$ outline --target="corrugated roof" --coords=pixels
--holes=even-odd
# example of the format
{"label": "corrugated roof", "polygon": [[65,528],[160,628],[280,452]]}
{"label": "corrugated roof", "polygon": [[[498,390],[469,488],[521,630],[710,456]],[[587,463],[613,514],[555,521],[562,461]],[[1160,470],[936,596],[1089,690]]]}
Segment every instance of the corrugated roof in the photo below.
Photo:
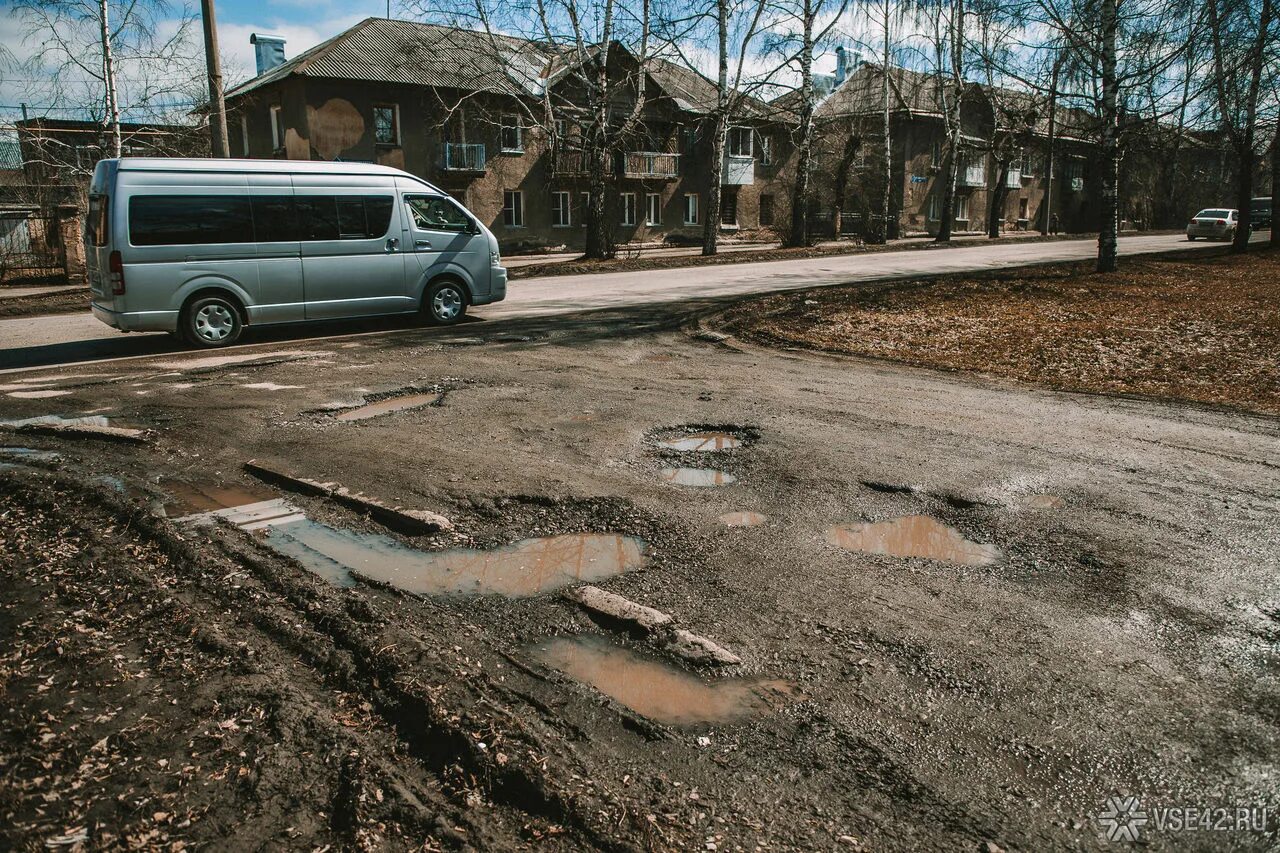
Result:
{"label": "corrugated roof", "polygon": [[24,165],[21,153],[20,145],[17,141],[9,140],[0,140],[0,170],[22,170]]}
{"label": "corrugated roof", "polygon": [[563,51],[545,43],[477,31],[379,18],[370,18],[228,92],[228,97],[236,97],[292,75],[371,82],[430,86],[522,96],[539,94],[552,64]]}

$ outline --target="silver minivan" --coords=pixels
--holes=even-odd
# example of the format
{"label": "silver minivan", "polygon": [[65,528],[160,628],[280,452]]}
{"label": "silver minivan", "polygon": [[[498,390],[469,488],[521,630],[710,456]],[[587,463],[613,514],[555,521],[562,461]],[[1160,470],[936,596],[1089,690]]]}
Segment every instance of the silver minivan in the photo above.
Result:
{"label": "silver minivan", "polygon": [[267,160],[124,158],[99,161],[91,182],[85,236],[92,314],[121,331],[168,331],[204,348],[232,345],[247,325],[418,312],[434,324],[458,323],[469,307],[503,300],[507,281],[494,235],[459,203],[431,184],[402,171],[373,164]]}

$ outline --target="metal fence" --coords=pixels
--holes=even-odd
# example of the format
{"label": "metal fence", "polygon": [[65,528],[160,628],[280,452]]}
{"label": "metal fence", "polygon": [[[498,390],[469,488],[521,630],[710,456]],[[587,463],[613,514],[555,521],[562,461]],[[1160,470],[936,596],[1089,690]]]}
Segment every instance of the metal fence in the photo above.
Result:
{"label": "metal fence", "polygon": [[59,219],[25,212],[0,212],[0,284],[8,285],[25,283],[40,284],[53,284],[65,282],[68,276],[66,247],[64,243]]}

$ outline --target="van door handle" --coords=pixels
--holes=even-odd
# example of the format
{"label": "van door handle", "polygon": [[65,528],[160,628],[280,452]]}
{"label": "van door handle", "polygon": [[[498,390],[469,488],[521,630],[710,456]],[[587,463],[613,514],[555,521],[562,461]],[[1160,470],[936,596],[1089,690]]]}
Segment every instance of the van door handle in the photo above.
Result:
{"label": "van door handle", "polygon": [[420,249],[431,249],[431,241],[424,239],[415,239],[415,248]]}
{"label": "van door handle", "polygon": [[386,242],[386,252],[395,252],[399,247],[399,238],[389,238]]}

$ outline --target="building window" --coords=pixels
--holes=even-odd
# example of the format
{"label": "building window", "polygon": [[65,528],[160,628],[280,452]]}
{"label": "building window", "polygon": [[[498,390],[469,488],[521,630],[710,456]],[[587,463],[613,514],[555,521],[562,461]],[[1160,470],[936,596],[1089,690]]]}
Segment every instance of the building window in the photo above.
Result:
{"label": "building window", "polygon": [[760,160],[761,164],[767,166],[772,165],[773,160],[772,143],[772,137],[767,135],[761,134],[759,141],[760,145]]}
{"label": "building window", "polygon": [[939,221],[939,210],[940,204],[938,194],[934,194],[929,197],[927,213],[927,219],[934,221]]}
{"label": "building window", "polygon": [[726,148],[730,156],[739,157],[752,157],[752,139],[753,133],[750,128],[729,128]]}
{"label": "building window", "polygon": [[270,118],[272,137],[272,146],[273,150],[278,150],[284,147],[285,133],[285,128],[282,115],[282,107],[278,105],[270,107]]}
{"label": "building window", "polygon": [[774,197],[770,194],[762,194],[759,199],[759,224],[763,227],[769,227],[774,225]]}
{"label": "building window", "polygon": [[932,141],[931,161],[933,165],[940,166],[942,159],[942,148],[941,139],[935,136]]}
{"label": "building window", "polygon": [[394,146],[399,145],[398,105],[374,105],[373,111],[375,145]]}
{"label": "building window", "polygon": [[693,126],[683,126],[681,130],[682,148],[683,152],[687,154],[692,154],[695,150],[697,138],[697,128]]}
{"label": "building window", "polygon": [[956,197],[956,212],[955,219],[966,222],[969,220],[969,196],[965,195],[960,195]]}
{"label": "building window", "polygon": [[504,191],[502,216],[504,226],[514,228],[523,227],[523,191],[509,191]]}
{"label": "building window", "polygon": [[736,189],[727,188],[723,188],[722,193],[720,213],[720,221],[722,226],[737,226],[738,222],[737,211],[737,194]]}
{"label": "building window", "polygon": [[590,192],[580,192],[580,215],[579,220],[580,226],[585,228],[587,221],[590,208]]}
{"label": "building window", "polygon": [[552,208],[552,227],[567,227],[571,225],[571,218],[570,205],[571,193],[564,191],[556,191],[551,194]]}
{"label": "building window", "polygon": [[501,151],[518,153],[523,152],[523,129],[521,117],[515,114],[506,114],[501,117],[500,138]]}
{"label": "building window", "polygon": [[646,198],[647,206],[646,226],[660,226],[662,221],[661,198],[660,194],[647,194]]}
{"label": "building window", "polygon": [[632,226],[636,224],[636,193],[622,193],[620,197],[621,205],[621,224],[625,226]]}
{"label": "building window", "polygon": [[684,197],[684,224],[689,225],[696,225],[699,221],[699,195],[696,193],[687,193]]}

